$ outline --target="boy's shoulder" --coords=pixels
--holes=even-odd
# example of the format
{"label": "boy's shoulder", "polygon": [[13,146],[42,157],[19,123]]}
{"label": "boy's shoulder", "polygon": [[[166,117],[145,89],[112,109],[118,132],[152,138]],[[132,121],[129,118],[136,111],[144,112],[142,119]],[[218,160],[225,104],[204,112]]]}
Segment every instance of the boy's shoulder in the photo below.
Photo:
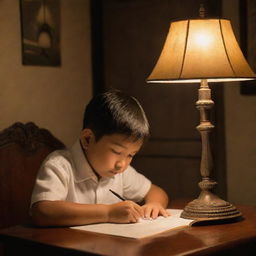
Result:
{"label": "boy's shoulder", "polygon": [[68,165],[66,164],[70,165],[72,160],[71,159],[71,155],[69,150],[67,149],[63,149],[61,150],[56,150],[50,153],[43,162],[43,165],[55,165],[59,166]]}

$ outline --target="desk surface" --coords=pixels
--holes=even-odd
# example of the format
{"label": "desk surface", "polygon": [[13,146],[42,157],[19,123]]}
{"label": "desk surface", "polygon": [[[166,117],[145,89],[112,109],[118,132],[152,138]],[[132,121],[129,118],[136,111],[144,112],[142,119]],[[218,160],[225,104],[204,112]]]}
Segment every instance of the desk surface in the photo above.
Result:
{"label": "desk surface", "polygon": [[[25,243],[31,246],[48,247],[52,249],[57,248],[71,252],[70,256],[79,253],[79,255],[89,255],[134,256],[155,256],[159,255],[163,256],[172,255],[223,255],[223,251],[228,253],[224,255],[248,255],[252,250],[256,253],[256,207],[248,206],[237,206],[243,215],[243,219],[237,222],[214,225],[200,226],[190,227],[183,229],[168,231],[158,235],[138,240],[94,233],[66,228],[35,228],[27,226],[16,226],[0,230],[0,239],[5,244],[13,247],[17,244]],[[175,205],[170,205],[173,209]]]}

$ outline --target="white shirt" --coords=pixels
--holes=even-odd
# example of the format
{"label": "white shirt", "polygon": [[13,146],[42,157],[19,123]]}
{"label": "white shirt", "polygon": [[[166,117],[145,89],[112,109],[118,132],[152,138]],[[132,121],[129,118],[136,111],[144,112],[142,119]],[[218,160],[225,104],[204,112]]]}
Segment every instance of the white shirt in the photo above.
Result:
{"label": "white shirt", "polygon": [[81,148],[80,141],[78,140],[71,149],[61,150],[55,151],[49,155],[43,163],[38,173],[31,199],[31,205],[37,201],[46,200],[64,200],[78,203],[91,204],[111,204],[120,202],[120,200],[108,190],[111,189],[126,199],[138,202],[142,200],[150,189],[151,181],[130,166],[125,171],[110,178],[102,178],[98,180],[95,174],[91,168]]}

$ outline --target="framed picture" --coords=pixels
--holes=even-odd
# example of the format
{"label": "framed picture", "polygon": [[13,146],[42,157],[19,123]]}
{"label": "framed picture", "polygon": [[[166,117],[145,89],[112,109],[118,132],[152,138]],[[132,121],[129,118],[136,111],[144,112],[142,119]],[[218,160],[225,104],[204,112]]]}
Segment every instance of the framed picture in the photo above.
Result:
{"label": "framed picture", "polygon": [[[241,26],[240,33],[241,47],[248,62],[250,66],[256,74],[256,1],[254,0],[240,0],[239,5],[240,3],[240,28]],[[256,80],[250,80],[252,81],[247,81],[241,82],[240,92],[244,95],[256,95]]]}
{"label": "framed picture", "polygon": [[61,62],[60,49],[60,0],[20,0],[21,21],[22,43],[22,61],[23,65],[53,66],[60,66]]}

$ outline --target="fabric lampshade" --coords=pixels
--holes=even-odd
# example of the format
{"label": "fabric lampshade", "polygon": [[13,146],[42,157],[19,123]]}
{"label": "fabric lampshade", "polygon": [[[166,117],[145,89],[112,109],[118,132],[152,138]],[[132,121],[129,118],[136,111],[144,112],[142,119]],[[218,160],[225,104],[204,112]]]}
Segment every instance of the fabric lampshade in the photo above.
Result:
{"label": "fabric lampshade", "polygon": [[209,82],[238,81],[256,79],[256,75],[251,69],[246,60],[235,38],[230,21],[225,19],[191,19],[172,22],[161,54],[152,72],[146,82],[169,83],[190,83],[199,82],[204,78]]}

